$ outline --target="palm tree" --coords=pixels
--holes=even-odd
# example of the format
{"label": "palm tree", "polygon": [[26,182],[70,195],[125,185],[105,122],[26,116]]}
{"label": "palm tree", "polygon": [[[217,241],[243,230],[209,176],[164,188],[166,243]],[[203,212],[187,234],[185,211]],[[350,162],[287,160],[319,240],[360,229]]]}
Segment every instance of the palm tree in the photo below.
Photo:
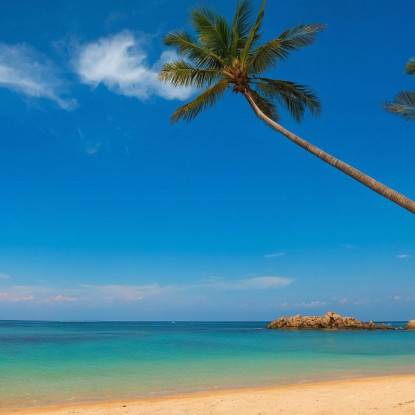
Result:
{"label": "palm tree", "polygon": [[[395,97],[394,101],[390,102],[384,102],[383,107],[386,111],[400,115],[403,118],[407,121],[415,121],[415,91],[400,91]],[[409,75],[415,76],[415,56],[406,64],[405,69],[405,73]]]}
{"label": "palm tree", "polygon": [[319,100],[311,89],[294,82],[271,79],[263,76],[266,70],[275,66],[286,59],[290,53],[313,43],[318,32],[325,28],[321,24],[303,24],[289,28],[278,37],[263,44],[259,44],[260,32],[267,0],[264,0],[255,20],[251,20],[252,14],[250,0],[240,0],[232,23],[228,24],[225,18],[205,6],[201,6],[191,12],[190,22],[196,33],[196,37],[183,30],[172,31],[164,37],[164,41],[166,45],[175,47],[182,58],[163,65],[159,78],[164,82],[177,86],[189,86],[198,89],[204,88],[203,92],[192,101],[178,108],[171,117],[173,124],[181,120],[191,121],[202,111],[212,106],[223,97],[225,91],[230,87],[234,93],[243,95],[249,103],[255,114],[269,126],[306,150],[378,193],[415,214],[415,202],[320,149],[289,131],[279,124],[279,112],[276,104],[286,108],[297,122],[301,121],[307,108],[314,115],[318,115],[321,108]]}

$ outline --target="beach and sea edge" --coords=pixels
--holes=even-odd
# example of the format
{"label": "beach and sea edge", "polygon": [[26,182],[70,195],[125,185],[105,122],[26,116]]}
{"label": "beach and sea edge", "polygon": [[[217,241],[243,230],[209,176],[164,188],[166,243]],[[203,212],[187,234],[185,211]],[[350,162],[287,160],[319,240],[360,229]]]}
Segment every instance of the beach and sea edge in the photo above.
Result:
{"label": "beach and sea edge", "polygon": [[134,414],[141,415],[200,414],[213,414],[234,415],[241,414],[270,415],[278,414],[291,415],[298,414],[322,415],[379,414],[383,415],[396,414],[415,414],[415,375],[401,375],[372,378],[324,382],[266,388],[222,391],[143,399],[111,401],[60,406],[17,409],[6,409],[0,410],[0,414],[33,415],[43,414],[50,415],[67,415],[71,414],[86,415]]}
{"label": "beach and sea edge", "polygon": [[[415,413],[415,330],[346,331],[290,330],[264,330],[265,322],[60,322],[0,321],[0,353],[1,369],[0,396],[0,414],[97,414],[232,414],[320,414]],[[389,322],[389,327],[403,327],[407,322]]]}

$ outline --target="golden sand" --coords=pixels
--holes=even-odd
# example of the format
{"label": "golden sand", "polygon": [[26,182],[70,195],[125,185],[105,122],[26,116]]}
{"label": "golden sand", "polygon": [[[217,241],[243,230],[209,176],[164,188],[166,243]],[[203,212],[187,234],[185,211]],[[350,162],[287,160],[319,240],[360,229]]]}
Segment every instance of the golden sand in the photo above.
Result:
{"label": "golden sand", "polygon": [[324,382],[265,388],[221,391],[146,399],[141,399],[79,404],[63,406],[22,409],[0,409],[0,414],[37,415],[41,414],[52,415],[137,415],[171,415],[180,414],[197,415],[212,414],[235,415],[272,415],[276,414],[287,415],[300,415],[304,414],[317,415],[353,415],[382,414],[386,415],[401,414],[408,414],[415,415],[415,375],[403,375],[372,378]]}

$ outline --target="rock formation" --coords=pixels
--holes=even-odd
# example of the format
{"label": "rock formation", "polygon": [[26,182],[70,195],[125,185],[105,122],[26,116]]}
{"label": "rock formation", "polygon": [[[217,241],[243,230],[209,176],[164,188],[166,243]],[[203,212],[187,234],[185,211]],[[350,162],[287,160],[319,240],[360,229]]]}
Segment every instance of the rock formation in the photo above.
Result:
{"label": "rock formation", "polygon": [[[323,316],[307,316],[303,317],[299,314],[293,317],[282,317],[270,323],[266,328],[271,329],[301,329],[324,330],[392,330],[395,328],[392,328],[383,323],[379,325],[371,321],[366,323],[358,320],[352,317],[342,317],[338,314],[334,312],[328,312]],[[415,320],[411,320],[408,324],[413,323],[411,328],[415,329]]]}
{"label": "rock formation", "polygon": [[415,320],[409,320],[408,324],[405,327],[405,329],[415,330]]}

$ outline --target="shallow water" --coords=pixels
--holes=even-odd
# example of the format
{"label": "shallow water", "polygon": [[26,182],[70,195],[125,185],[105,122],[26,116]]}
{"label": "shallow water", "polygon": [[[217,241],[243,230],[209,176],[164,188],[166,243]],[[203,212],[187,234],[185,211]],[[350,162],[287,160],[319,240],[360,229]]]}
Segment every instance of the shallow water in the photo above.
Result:
{"label": "shallow water", "polygon": [[[262,330],[266,322],[120,322],[48,322],[0,321],[0,407],[33,406],[72,402],[143,397],[219,389],[295,383],[317,380],[401,373],[415,373],[415,331],[290,331]],[[407,322],[391,322],[394,327],[403,326]]]}

